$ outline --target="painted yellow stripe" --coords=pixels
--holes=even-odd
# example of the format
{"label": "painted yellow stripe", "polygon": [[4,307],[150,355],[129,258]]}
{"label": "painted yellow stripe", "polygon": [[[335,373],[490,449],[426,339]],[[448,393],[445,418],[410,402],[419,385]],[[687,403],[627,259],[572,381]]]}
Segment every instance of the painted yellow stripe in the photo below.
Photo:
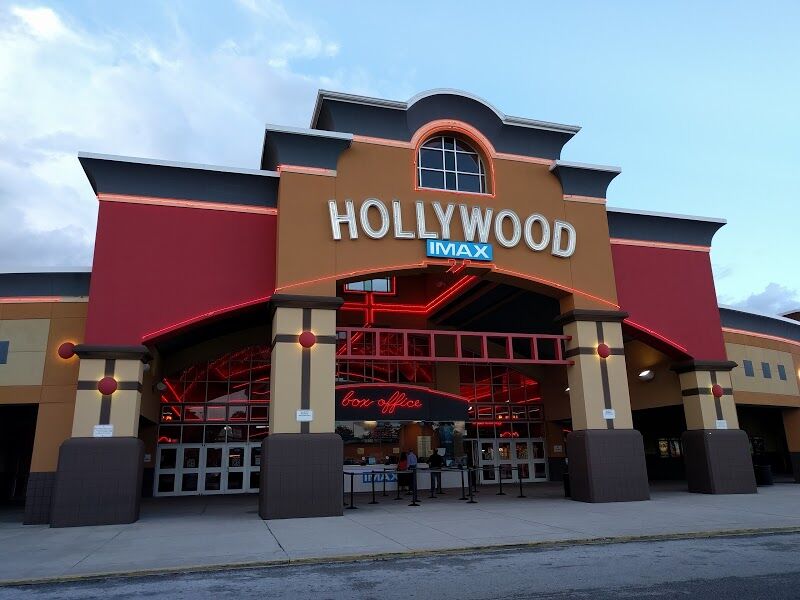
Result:
{"label": "painted yellow stripe", "polygon": [[131,195],[102,193],[97,196],[100,201],[163,206],[209,210],[273,215],[277,215],[277,208],[213,202],[211,201],[207,202],[181,199]]}

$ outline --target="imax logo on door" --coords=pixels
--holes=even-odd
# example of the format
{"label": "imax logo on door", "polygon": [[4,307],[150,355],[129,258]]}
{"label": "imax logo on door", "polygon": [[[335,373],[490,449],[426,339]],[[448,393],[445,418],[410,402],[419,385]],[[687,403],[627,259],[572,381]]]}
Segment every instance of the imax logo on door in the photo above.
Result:
{"label": "imax logo on door", "polygon": [[491,244],[456,241],[426,240],[426,252],[428,257],[441,258],[446,258],[467,259],[479,261],[493,261],[493,250]]}

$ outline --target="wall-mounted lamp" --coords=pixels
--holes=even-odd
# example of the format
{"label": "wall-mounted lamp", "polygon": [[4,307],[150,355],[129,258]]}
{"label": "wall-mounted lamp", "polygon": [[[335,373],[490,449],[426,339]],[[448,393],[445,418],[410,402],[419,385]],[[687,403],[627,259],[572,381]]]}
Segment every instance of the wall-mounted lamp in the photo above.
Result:
{"label": "wall-mounted lamp", "polygon": [[655,376],[655,372],[650,369],[645,369],[638,374],[638,378],[642,381],[649,381],[653,380]]}

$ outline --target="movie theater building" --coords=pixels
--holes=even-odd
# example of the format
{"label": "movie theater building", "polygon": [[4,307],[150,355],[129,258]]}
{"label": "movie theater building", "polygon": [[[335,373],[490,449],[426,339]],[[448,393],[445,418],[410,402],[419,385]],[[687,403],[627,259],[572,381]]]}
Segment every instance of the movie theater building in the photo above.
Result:
{"label": "movie theater building", "polygon": [[560,480],[567,462],[573,500],[592,502],[647,500],[650,479],[685,479],[692,493],[756,493],[754,465],[771,465],[774,474],[800,477],[800,323],[797,315],[767,316],[718,307],[710,261],[712,239],[724,220],[606,207],[606,190],[621,169],[560,160],[562,149],[580,128],[505,115],[487,102],[466,93],[440,89],[400,102],[320,91],[308,130],[267,125],[259,169],[251,170],[82,153],[77,156],[100,202],[92,269],[0,274],[0,461],[3,501],[25,503],[25,522],[63,526],[136,521],[141,497],[256,493],[263,518],[342,514],[343,471],[370,470],[413,448],[423,460],[437,450],[450,465],[475,466],[478,482]]}

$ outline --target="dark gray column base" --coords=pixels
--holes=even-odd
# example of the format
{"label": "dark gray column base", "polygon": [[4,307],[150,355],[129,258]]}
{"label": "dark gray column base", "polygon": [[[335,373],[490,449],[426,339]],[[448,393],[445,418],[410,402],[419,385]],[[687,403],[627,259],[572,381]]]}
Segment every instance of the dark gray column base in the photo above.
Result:
{"label": "dark gray column base", "polygon": [[757,489],[747,434],[743,430],[732,429],[730,430],[691,430],[684,432],[682,436],[688,488],[690,492],[714,494],[756,493]]}
{"label": "dark gray column base", "polygon": [[572,499],[587,502],[614,502],[650,500],[649,489],[642,436],[637,430],[586,430],[571,432],[567,437],[568,466]]}
{"label": "dark gray column base", "polygon": [[60,448],[50,519],[51,527],[120,524],[135,522],[139,517],[144,448],[142,440],[130,437],[113,438],[72,438],[65,441]]}
{"label": "dark gray column base", "polygon": [[800,483],[800,452],[790,452],[790,460],[794,477],[795,483]]}
{"label": "dark gray column base", "polygon": [[50,522],[51,506],[56,472],[31,472],[29,475],[26,493],[25,508],[23,523],[27,525],[34,524],[46,524]]}
{"label": "dark gray column base", "polygon": [[269,435],[262,443],[262,457],[259,502],[259,514],[262,519],[275,519],[305,517],[342,516],[343,512],[343,476],[342,472],[343,444],[341,437],[336,433],[296,434],[279,434]]}

